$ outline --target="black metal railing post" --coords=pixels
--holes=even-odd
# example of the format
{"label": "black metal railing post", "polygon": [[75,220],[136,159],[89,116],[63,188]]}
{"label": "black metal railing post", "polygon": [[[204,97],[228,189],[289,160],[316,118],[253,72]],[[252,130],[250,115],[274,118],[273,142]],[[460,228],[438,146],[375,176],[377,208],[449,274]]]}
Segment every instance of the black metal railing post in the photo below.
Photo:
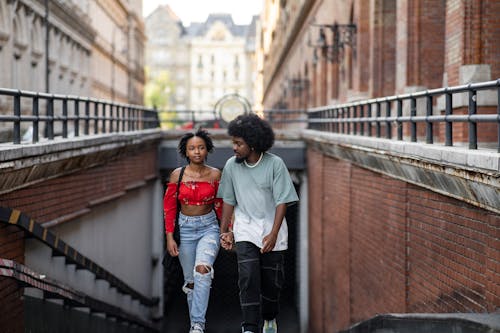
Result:
{"label": "black metal railing post", "polygon": [[[359,106],[359,111],[360,111],[359,115],[360,119],[363,119],[364,117],[364,106],[365,105],[361,104]],[[365,125],[364,121],[362,121],[359,123],[360,129],[360,135],[364,136],[364,129]]]}
{"label": "black metal railing post", "polygon": [[369,137],[372,136],[372,125],[371,121],[372,115],[372,104],[368,104],[367,109],[367,116],[368,120],[367,125],[367,132]]}
{"label": "black metal railing post", "polygon": [[121,121],[122,131],[126,132],[126,126],[127,124],[126,119],[126,115],[127,107],[123,106],[122,105],[121,112],[121,117],[122,117]]}
{"label": "black metal railing post", "polygon": [[[469,149],[477,149],[477,124],[474,120],[470,119],[469,120],[468,122],[469,126]],[[476,115],[477,111],[477,92],[474,90],[469,90],[468,99],[468,113],[469,117],[473,115]]]}
{"label": "black metal railing post", "polygon": [[62,99],[62,136],[63,138],[67,138],[68,136],[68,115],[67,100],[67,96]]}
{"label": "black metal railing post", "polygon": [[433,114],[433,99],[432,95],[427,95],[426,98],[427,103],[426,104],[426,143],[428,144],[432,144],[433,142],[433,124],[430,120],[430,119]]}
{"label": "black metal railing post", "polygon": [[402,141],[403,139],[403,122],[400,120],[403,115],[403,100],[399,98],[397,100],[397,116],[396,120],[397,128],[397,140]]}
{"label": "black metal railing post", "polygon": [[345,120],[346,116],[345,108],[340,108],[339,110],[340,114],[341,128],[341,132],[342,134],[346,134],[346,124],[344,118]]}
{"label": "black metal railing post", "polygon": [[115,131],[113,126],[115,119],[114,115],[115,111],[115,105],[113,104],[109,104],[109,112],[110,116],[109,125],[109,132],[112,133]]}
{"label": "black metal railing post", "polygon": [[391,115],[391,101],[387,100],[386,103],[386,119],[387,117],[386,124],[386,137],[387,139],[391,139],[392,135],[392,128],[390,119]]}
{"label": "black metal railing post", "polygon": [[32,143],[34,143],[38,142],[39,138],[39,98],[38,93],[33,97],[32,104],[32,113],[34,118],[32,124],[32,130],[33,128],[32,137]]}
{"label": "black metal railing post", "polygon": [[85,113],[84,130],[84,134],[87,135],[89,134],[90,122],[90,100],[87,98],[85,101]]}
{"label": "black metal railing post", "polygon": [[132,131],[133,129],[133,118],[132,120],[133,113],[132,109],[129,107],[127,107],[127,120],[128,118],[127,125],[127,129],[128,131]]}
{"label": "black metal railing post", "polygon": [[[353,119],[358,119],[358,114],[357,110],[358,106],[356,105],[354,105],[353,108]],[[358,131],[358,124],[357,122],[353,122],[353,134],[356,135],[357,135]]]}
{"label": "black metal railing post", "polygon": [[411,142],[417,142],[417,124],[415,120],[412,118],[416,117],[417,112],[416,107],[416,98],[412,97],[410,101],[410,126],[411,138]]}
{"label": "black metal railing post", "polygon": [[74,100],[74,135],[75,137],[79,137],[79,128],[80,124],[79,123],[80,117],[79,106],[80,100],[76,98]]}
{"label": "black metal railing post", "polygon": [[[445,93],[445,146],[452,146],[453,144],[453,126],[451,120],[448,118],[453,114],[452,105],[452,94],[448,92]],[[447,87],[446,90],[447,91]]]}
{"label": "black metal railing post", "polygon": [[13,140],[14,144],[19,144],[21,141],[21,134],[20,136],[21,130],[21,95],[20,91],[14,95],[14,106],[13,104],[15,118],[13,124]]}
{"label": "black metal railing post", "polygon": [[53,140],[54,138],[54,112],[53,108],[54,106],[54,96],[52,93],[47,99],[47,108],[46,112],[47,116],[46,127],[47,131],[46,136],[49,140]]}
{"label": "black metal railing post", "polygon": [[[376,106],[376,117],[377,119],[380,118],[381,114],[381,104],[378,100],[375,104]],[[376,137],[379,138],[381,137],[381,125],[379,121],[377,121],[376,124]]]}
{"label": "black metal railing post", "polygon": [[101,105],[102,117],[101,116],[102,133],[106,134],[106,119],[107,121],[106,110],[107,112],[106,107],[107,103],[103,101],[101,101],[100,104]]}
{"label": "black metal railing post", "polygon": [[94,105],[94,134],[98,134],[99,115],[99,104],[97,101],[93,101]]}

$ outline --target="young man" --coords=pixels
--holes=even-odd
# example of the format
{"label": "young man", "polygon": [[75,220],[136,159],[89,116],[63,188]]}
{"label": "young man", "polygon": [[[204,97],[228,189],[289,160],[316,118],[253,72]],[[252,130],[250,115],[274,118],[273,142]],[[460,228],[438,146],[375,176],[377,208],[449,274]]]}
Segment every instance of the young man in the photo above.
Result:
{"label": "young man", "polygon": [[[240,303],[243,316],[242,333],[257,333],[261,314],[264,320],[263,333],[277,333],[276,317],[279,310],[279,296],[284,280],[284,252],[288,246],[288,231],[285,218],[286,208],[288,204],[298,201],[298,197],[287,169],[282,159],[275,155],[267,152],[274,143],[274,133],[269,124],[254,114],[240,116],[229,123],[228,132],[232,139],[234,155],[225,163],[217,196],[223,199],[223,209],[221,225],[221,245],[228,250],[235,246],[237,256],[239,276]],[[234,212],[233,232],[227,230]]]}

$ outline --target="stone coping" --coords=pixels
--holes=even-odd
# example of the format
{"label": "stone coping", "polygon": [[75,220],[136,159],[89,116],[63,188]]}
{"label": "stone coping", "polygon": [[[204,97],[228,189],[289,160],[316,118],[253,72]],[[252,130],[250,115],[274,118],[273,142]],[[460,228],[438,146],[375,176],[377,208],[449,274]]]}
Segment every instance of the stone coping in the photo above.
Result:
{"label": "stone coping", "polygon": [[454,166],[487,173],[496,174],[500,173],[500,154],[492,149],[480,149],[474,150],[458,146],[448,147],[436,144],[417,143],[362,136],[346,135],[310,130],[303,130],[301,134],[303,139],[307,141],[330,143],[334,144],[356,146],[363,148],[374,150],[380,154],[389,154],[416,159],[429,161],[435,163]]}

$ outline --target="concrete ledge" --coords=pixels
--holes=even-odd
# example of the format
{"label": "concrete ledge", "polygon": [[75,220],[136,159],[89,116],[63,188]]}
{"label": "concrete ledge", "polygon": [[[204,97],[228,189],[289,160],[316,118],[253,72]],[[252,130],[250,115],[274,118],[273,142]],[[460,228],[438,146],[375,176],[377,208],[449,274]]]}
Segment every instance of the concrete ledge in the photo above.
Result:
{"label": "concrete ledge", "polygon": [[417,143],[362,136],[344,135],[311,130],[303,130],[302,137],[307,141],[327,141],[331,143],[366,147],[382,151],[389,151],[393,154],[398,154],[444,164],[448,164],[458,166],[462,168],[482,170],[486,172],[500,172],[500,153],[490,149],[479,150],[471,150],[464,147],[449,147],[433,144]]}
{"label": "concrete ledge", "polygon": [[446,147],[373,138],[343,135],[307,130],[303,130],[303,137],[309,147],[316,149],[331,157],[346,160],[361,167],[390,176],[469,203],[500,214],[500,175],[499,170],[500,154],[492,151],[473,151],[457,147]]}
{"label": "concrete ledge", "polygon": [[489,314],[463,313],[431,314],[390,314],[378,315],[370,319],[354,325],[348,329],[340,332],[341,333],[406,333],[490,333],[500,332],[500,314],[493,313]]}
{"label": "concrete ledge", "polygon": [[157,146],[161,136],[161,130],[155,129],[140,131],[108,134],[65,139],[58,139],[31,144],[0,144],[0,183],[0,194],[7,193],[13,190],[28,186],[34,183],[105,163],[124,155],[145,149],[149,146]]}

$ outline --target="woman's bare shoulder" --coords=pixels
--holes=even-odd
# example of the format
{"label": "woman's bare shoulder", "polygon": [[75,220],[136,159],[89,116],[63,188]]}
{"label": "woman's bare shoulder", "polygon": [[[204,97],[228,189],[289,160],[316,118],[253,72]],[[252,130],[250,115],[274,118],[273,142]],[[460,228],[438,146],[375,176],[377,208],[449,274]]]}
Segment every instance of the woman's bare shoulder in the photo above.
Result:
{"label": "woman's bare shoulder", "polygon": [[220,180],[221,175],[221,171],[217,168],[209,166],[208,166],[210,169],[210,178],[217,180]]}
{"label": "woman's bare shoulder", "polygon": [[181,169],[183,168],[181,167],[177,168],[170,174],[169,182],[172,183],[177,183],[179,179]]}

